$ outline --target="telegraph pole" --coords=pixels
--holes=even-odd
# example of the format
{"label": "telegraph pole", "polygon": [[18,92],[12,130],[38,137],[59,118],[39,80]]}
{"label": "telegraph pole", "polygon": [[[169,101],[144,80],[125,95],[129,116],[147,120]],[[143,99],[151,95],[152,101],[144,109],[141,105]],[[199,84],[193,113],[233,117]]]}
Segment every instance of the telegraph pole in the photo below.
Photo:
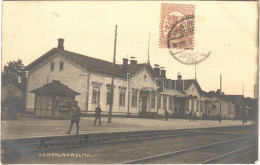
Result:
{"label": "telegraph pole", "polygon": [[221,102],[222,92],[222,75],[220,75],[220,115],[219,124],[221,121],[221,116],[222,106]]}
{"label": "telegraph pole", "polygon": [[[108,116],[108,123],[111,123],[111,119],[113,102],[114,92],[114,75],[115,77],[114,72],[113,70],[112,76],[111,89],[111,93],[110,104]],[[115,27],[115,33],[114,48],[114,52],[113,61],[113,65],[115,65],[116,54],[116,50],[117,34],[117,24]],[[113,69],[115,68],[114,66]]]}

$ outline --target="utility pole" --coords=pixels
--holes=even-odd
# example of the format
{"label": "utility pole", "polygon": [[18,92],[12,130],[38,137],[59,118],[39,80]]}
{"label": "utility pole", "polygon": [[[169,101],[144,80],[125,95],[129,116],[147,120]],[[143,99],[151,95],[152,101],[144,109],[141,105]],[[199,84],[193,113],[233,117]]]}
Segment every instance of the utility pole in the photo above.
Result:
{"label": "utility pole", "polygon": [[221,116],[222,106],[221,102],[222,92],[222,75],[220,75],[220,115],[219,124],[221,121]]}
{"label": "utility pole", "polygon": [[148,46],[148,57],[147,64],[150,64],[149,54],[150,44],[150,31],[149,33]]}
{"label": "utility pole", "polygon": [[[110,104],[108,118],[108,123],[111,123],[112,108],[113,104],[114,90],[114,75],[115,77],[114,72],[113,70],[112,76],[111,89],[111,93]],[[117,24],[115,27],[115,33],[114,48],[114,52],[113,61],[113,65],[115,65],[116,54],[116,50],[117,34]],[[113,69],[115,68],[114,66]]]}
{"label": "utility pole", "polygon": [[254,99],[256,99],[256,85],[254,83]]}
{"label": "utility pole", "polygon": [[195,59],[195,81],[196,79],[196,57]]}
{"label": "utility pole", "polygon": [[244,95],[244,81],[243,83],[243,97]]}

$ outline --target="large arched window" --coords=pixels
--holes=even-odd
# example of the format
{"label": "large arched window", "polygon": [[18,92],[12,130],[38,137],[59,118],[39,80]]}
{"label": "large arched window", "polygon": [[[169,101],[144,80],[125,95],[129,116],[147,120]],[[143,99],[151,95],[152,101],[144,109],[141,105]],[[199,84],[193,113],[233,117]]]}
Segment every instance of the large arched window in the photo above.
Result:
{"label": "large arched window", "polygon": [[50,66],[50,70],[53,71],[54,71],[55,67],[55,63],[53,62],[51,62]]}

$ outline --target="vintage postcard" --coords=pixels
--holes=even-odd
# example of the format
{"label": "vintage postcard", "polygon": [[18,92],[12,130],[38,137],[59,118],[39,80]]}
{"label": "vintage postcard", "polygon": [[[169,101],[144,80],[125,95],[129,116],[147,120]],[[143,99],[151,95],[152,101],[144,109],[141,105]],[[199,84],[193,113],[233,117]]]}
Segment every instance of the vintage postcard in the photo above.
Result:
{"label": "vintage postcard", "polygon": [[258,1],[100,1],[2,1],[2,10],[1,113],[1,163],[6,164],[205,164],[253,164],[258,162],[258,19]]}

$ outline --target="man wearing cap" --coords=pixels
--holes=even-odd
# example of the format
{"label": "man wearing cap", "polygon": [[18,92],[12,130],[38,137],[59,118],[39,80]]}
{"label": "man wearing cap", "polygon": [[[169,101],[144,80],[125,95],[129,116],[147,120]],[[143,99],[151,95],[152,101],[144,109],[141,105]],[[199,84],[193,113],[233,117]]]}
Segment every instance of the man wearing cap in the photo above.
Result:
{"label": "man wearing cap", "polygon": [[93,126],[97,125],[96,124],[97,119],[99,119],[99,126],[101,126],[101,113],[102,111],[100,107],[100,104],[97,105],[99,106],[95,108],[95,118]]}
{"label": "man wearing cap", "polygon": [[77,104],[79,103],[76,101],[75,101],[73,105],[71,112],[70,110],[71,123],[69,129],[69,131],[65,133],[70,134],[72,129],[72,128],[74,124],[75,123],[76,123],[77,129],[76,135],[77,134],[79,134],[79,124],[81,111]]}

